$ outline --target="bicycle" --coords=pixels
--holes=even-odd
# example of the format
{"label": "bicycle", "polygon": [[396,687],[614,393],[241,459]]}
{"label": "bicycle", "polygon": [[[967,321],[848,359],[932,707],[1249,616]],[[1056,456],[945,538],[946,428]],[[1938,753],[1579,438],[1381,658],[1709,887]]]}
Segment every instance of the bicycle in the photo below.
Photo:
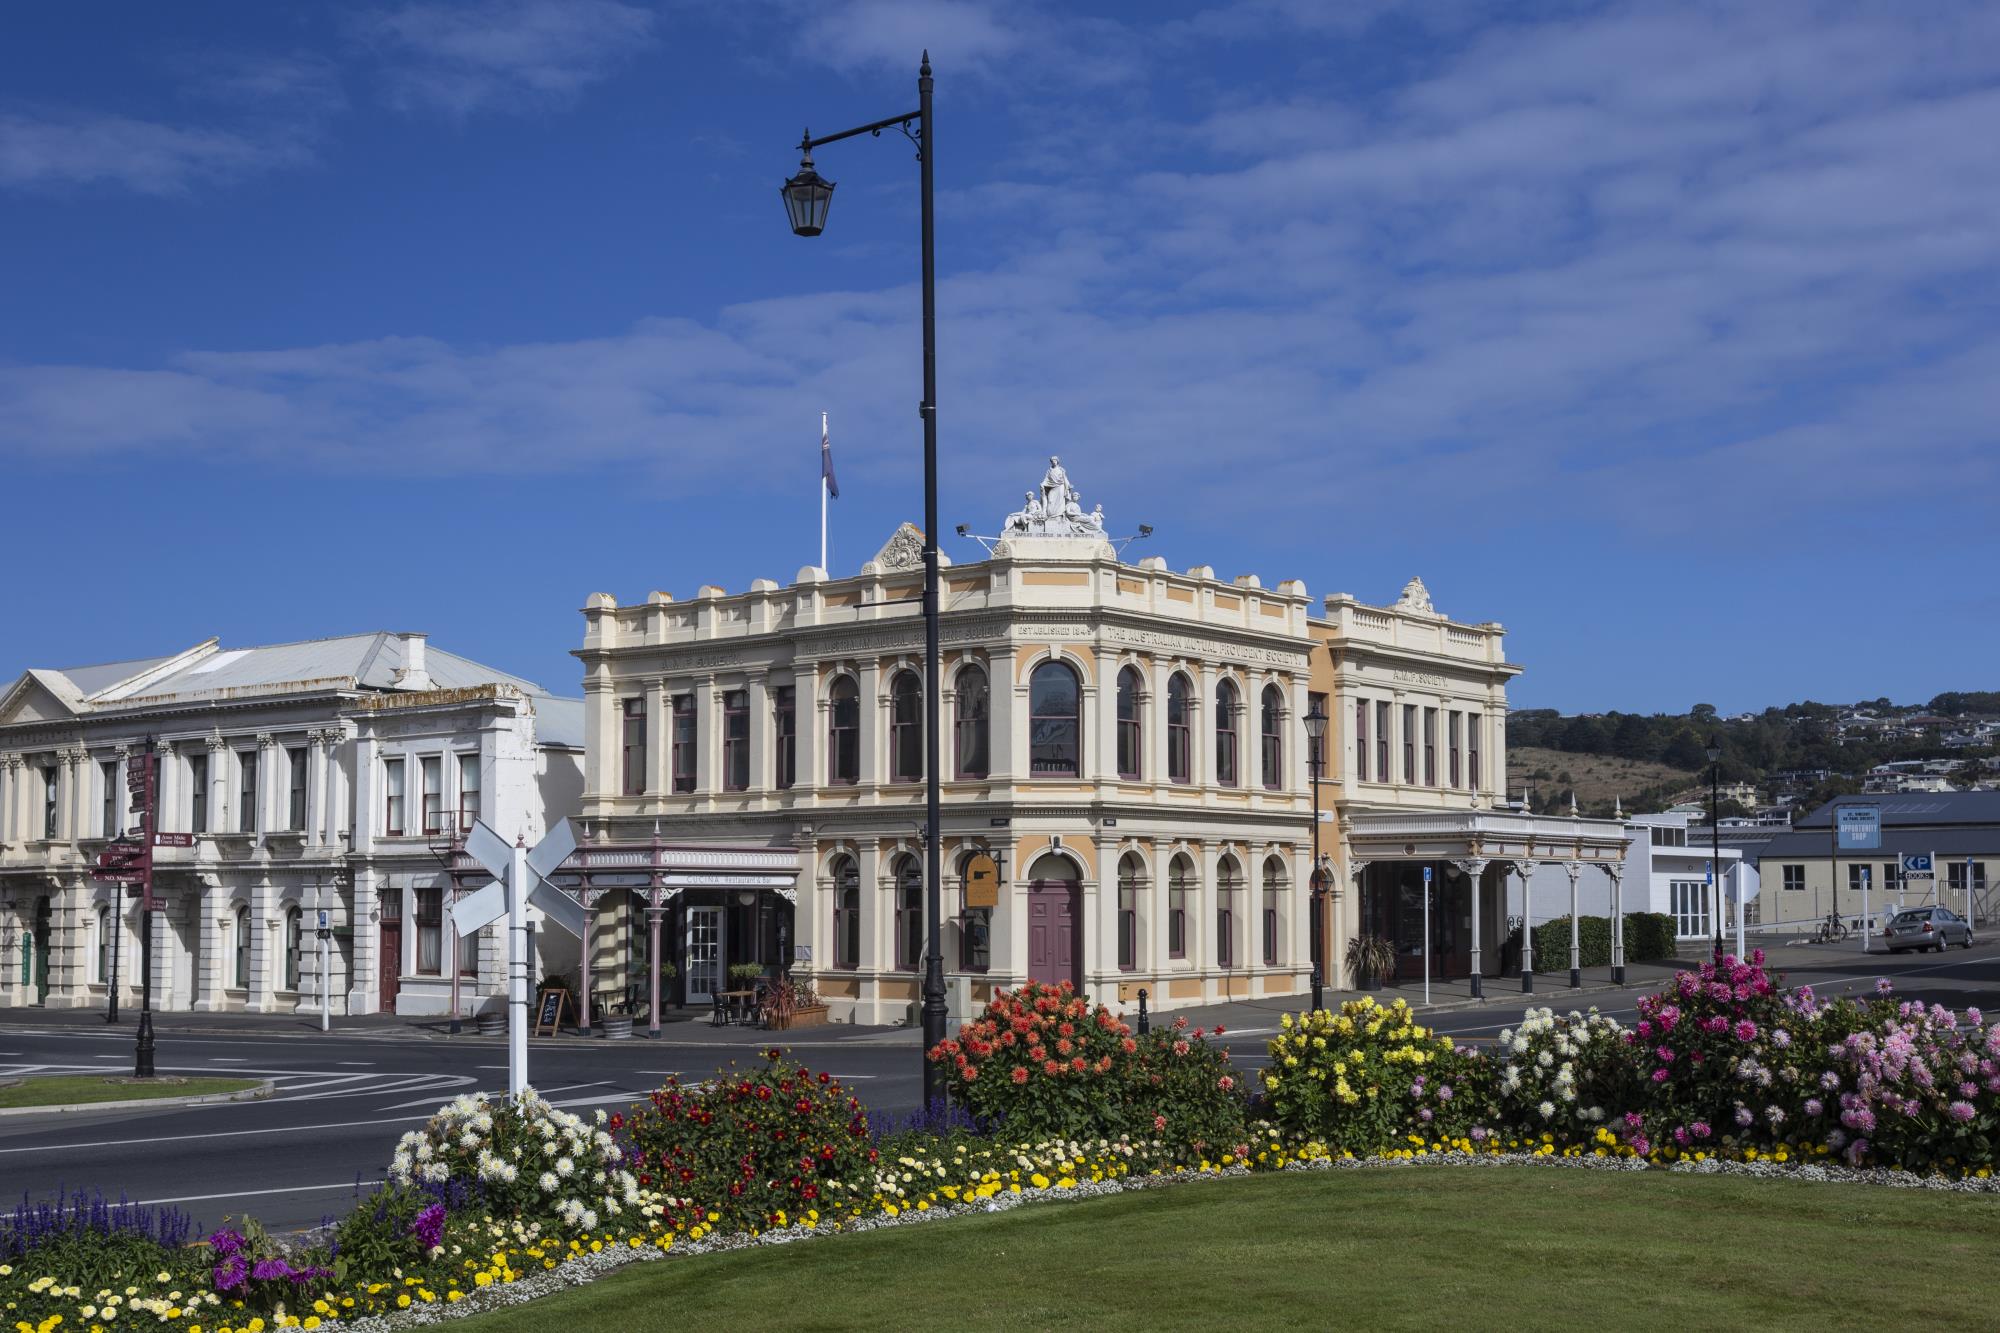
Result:
{"label": "bicycle", "polygon": [[1845,922],[1832,913],[1827,918],[1820,922],[1813,938],[1814,943],[1842,942],[1849,938],[1850,931]]}

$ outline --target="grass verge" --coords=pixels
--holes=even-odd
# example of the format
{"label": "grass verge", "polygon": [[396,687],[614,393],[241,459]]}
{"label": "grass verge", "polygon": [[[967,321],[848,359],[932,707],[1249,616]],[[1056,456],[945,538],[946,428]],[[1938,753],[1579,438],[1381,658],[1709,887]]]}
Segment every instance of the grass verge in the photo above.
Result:
{"label": "grass verge", "polygon": [[16,1084],[0,1087],[0,1108],[50,1107],[92,1103],[109,1103],[232,1093],[256,1087],[261,1080],[236,1078],[195,1078],[170,1080],[128,1081],[99,1074],[30,1077]]}
{"label": "grass verge", "polygon": [[1179,1186],[801,1243],[634,1265],[581,1288],[470,1320],[466,1333],[524,1333],[528,1330],[734,1326],[752,1311],[792,1331],[937,1328],[1021,1329],[1470,1328],[1592,1329],[1643,1327],[1965,1327],[1986,1323],[2000,1305],[2000,1208],[1991,1197],[1802,1182],[1538,1168],[1421,1168],[1293,1173]]}

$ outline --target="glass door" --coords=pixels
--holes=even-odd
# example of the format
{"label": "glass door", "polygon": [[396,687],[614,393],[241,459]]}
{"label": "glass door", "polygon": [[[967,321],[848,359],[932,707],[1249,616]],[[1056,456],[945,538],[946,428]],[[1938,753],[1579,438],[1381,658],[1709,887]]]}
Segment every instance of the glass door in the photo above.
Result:
{"label": "glass door", "polygon": [[685,930],[686,992],[687,1004],[694,1005],[713,1003],[714,995],[720,990],[724,930],[722,908],[693,906],[687,909]]}

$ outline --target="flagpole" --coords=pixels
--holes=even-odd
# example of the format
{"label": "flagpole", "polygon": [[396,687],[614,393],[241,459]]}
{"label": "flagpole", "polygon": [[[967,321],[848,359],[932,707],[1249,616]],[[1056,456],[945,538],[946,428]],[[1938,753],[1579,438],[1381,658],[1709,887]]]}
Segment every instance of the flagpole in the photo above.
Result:
{"label": "flagpole", "polygon": [[[824,466],[821,471],[820,558],[819,566],[823,573],[827,571],[827,483]],[[828,438],[827,429],[827,413],[822,412],[822,443],[823,449]]]}

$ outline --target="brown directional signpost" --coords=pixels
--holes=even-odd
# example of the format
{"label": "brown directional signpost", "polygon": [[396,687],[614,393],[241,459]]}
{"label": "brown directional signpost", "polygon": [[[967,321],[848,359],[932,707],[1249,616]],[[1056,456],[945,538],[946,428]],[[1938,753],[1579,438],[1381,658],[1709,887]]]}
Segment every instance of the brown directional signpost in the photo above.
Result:
{"label": "brown directional signpost", "polygon": [[[153,889],[153,849],[155,845],[156,773],[154,740],[149,736],[144,753],[127,761],[127,782],[131,813],[137,816],[137,826],[97,855],[92,878],[137,888],[142,908],[141,977],[141,1012],[135,1057],[135,1077],[154,1077],[154,1039],[151,1018],[153,915],[155,904]],[[113,976],[110,1019],[116,1021],[117,983]],[[164,842],[160,845],[186,845],[178,842]],[[122,918],[122,911],[114,914],[114,921]],[[172,838],[192,835],[164,835]],[[114,960],[120,951],[114,948]]]}

